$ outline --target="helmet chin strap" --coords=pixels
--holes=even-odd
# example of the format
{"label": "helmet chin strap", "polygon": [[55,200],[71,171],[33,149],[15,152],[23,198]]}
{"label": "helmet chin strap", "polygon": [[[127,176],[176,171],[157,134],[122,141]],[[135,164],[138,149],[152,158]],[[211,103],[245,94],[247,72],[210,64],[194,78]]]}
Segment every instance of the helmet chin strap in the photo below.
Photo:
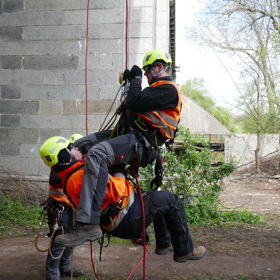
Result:
{"label": "helmet chin strap", "polygon": [[156,73],[155,72],[151,70],[151,74],[153,78],[157,78],[158,77],[166,70],[167,70],[168,66],[165,66],[165,68],[163,68],[160,72]]}

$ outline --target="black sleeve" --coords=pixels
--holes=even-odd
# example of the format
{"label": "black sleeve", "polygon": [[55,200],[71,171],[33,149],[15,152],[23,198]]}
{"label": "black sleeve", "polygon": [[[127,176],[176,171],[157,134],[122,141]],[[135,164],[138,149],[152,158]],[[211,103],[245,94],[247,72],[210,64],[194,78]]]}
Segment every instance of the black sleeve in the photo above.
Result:
{"label": "black sleeve", "polygon": [[78,148],[84,154],[86,154],[90,148],[99,142],[103,141],[108,139],[112,132],[112,130],[104,130],[106,131],[102,131],[90,134],[79,139],[74,142],[74,146]]}
{"label": "black sleeve", "polygon": [[176,108],[178,101],[178,96],[177,89],[173,85],[169,84],[164,84],[154,87],[147,87],[142,92],[141,82],[138,78],[131,81],[130,87],[127,98],[127,108],[133,112],[138,113],[142,112],[146,112],[158,110]]}

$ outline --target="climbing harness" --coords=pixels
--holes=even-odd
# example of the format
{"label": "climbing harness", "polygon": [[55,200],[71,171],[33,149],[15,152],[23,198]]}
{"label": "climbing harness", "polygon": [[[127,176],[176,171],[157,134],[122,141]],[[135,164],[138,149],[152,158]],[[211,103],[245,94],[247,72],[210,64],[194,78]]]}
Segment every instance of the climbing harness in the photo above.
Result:
{"label": "climbing harness", "polygon": [[[64,250],[64,248],[61,253],[61,254],[55,257],[52,253],[52,246],[55,235],[59,230],[60,234],[64,234],[64,227],[58,223],[61,220],[63,212],[64,212],[65,208],[62,204],[57,203],[56,207],[48,205],[47,201],[42,204],[43,208],[43,210],[41,214],[41,221],[40,221],[38,230],[35,236],[35,247],[37,251],[42,253],[49,252],[50,256],[54,259],[58,259],[62,257]],[[43,249],[37,244],[39,244],[39,240],[42,235],[42,230],[45,220],[46,215],[48,210],[52,215],[56,217],[55,219],[55,223],[53,223],[50,227],[50,223],[49,225],[50,229],[50,233],[46,234],[50,237],[49,245],[48,248]]]}

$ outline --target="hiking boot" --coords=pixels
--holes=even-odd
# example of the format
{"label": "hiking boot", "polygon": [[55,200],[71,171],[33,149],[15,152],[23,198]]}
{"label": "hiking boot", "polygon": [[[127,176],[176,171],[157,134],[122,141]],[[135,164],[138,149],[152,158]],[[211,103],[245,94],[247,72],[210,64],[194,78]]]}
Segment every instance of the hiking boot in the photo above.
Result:
{"label": "hiking boot", "polygon": [[102,238],[103,234],[101,229],[99,225],[89,224],[78,223],[71,231],[70,233],[59,235],[55,238],[55,243],[58,244],[62,245],[66,247],[73,247],[78,246],[85,242],[86,241],[94,241],[99,239]]}
{"label": "hiking boot", "polygon": [[[77,278],[82,276],[84,275],[84,271],[79,269],[74,269],[72,275],[73,278]],[[67,277],[71,277],[71,270],[63,272],[60,273],[61,278]]]}
{"label": "hiking boot", "polygon": [[203,246],[197,246],[199,247],[195,247],[193,251],[190,253],[184,256],[178,256],[174,255],[174,261],[177,262],[185,262],[189,260],[198,260],[204,257],[206,253],[206,248]]}
{"label": "hiking boot", "polygon": [[155,254],[160,255],[164,255],[171,251],[173,251],[173,249],[170,245],[167,247],[162,249],[158,248],[155,249]]}

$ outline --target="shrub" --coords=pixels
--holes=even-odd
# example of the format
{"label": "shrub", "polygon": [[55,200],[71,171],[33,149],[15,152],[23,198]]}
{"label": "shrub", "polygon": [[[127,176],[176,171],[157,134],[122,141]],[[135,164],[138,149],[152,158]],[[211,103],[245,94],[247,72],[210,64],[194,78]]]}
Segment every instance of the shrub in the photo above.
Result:
{"label": "shrub", "polygon": [[[242,219],[238,219],[238,214],[240,218],[240,213],[236,211],[236,216],[232,210],[231,215],[222,212],[219,202],[219,195],[222,190],[223,182],[223,178],[229,175],[234,171],[235,167],[233,163],[224,163],[217,167],[211,167],[212,155],[211,150],[207,147],[207,143],[203,143],[204,148],[197,150],[195,144],[197,137],[193,138],[187,130],[181,128],[181,133],[179,137],[184,140],[184,148],[182,152],[178,154],[168,151],[166,155],[164,181],[161,189],[169,190],[175,192],[185,202],[188,221],[195,224],[208,224],[217,223],[225,221],[238,221],[243,222]],[[153,176],[153,166],[146,168],[141,168],[141,176],[144,177],[143,184],[147,189]],[[246,222],[250,221],[248,213]],[[251,218],[256,221],[256,218],[252,216]],[[244,212],[241,216],[244,218]]]}

